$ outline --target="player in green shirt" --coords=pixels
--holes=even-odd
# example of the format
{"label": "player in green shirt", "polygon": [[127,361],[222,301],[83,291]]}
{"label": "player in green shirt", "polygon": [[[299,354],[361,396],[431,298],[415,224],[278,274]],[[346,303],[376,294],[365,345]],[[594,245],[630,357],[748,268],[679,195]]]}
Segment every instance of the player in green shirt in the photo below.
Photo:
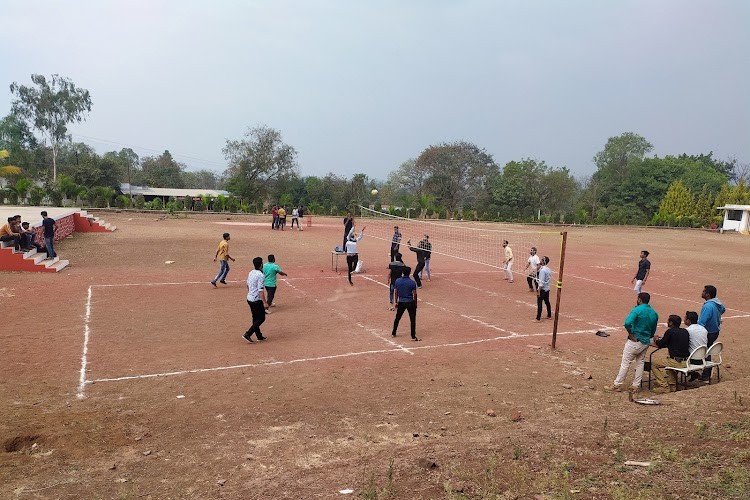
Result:
{"label": "player in green shirt", "polygon": [[270,307],[272,307],[277,285],[277,275],[286,276],[288,275],[284,272],[283,272],[279,265],[275,263],[275,256],[271,253],[268,257],[268,261],[264,264],[262,269],[264,276],[264,285],[267,297],[266,312],[270,314]]}

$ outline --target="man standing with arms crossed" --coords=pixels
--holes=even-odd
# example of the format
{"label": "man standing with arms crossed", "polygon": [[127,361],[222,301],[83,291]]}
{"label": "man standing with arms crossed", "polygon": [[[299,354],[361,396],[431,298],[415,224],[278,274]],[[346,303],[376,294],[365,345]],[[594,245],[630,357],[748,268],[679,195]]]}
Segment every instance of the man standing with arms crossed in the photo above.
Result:
{"label": "man standing with arms crossed", "polygon": [[628,333],[628,337],[624,346],[620,370],[613,384],[604,388],[609,391],[621,392],[623,383],[631,362],[635,362],[635,373],[630,392],[638,392],[640,388],[644,366],[644,362],[647,350],[656,331],[658,320],[658,314],[650,305],[650,294],[641,291],[637,298],[637,304],[625,319],[624,325]]}
{"label": "man standing with arms crossed", "polygon": [[230,269],[227,261],[231,260],[234,262],[236,260],[229,255],[229,247],[230,233],[224,233],[222,241],[219,244],[215,255],[214,262],[218,259],[220,260],[220,271],[210,283],[216,288],[216,282],[218,281],[226,285],[226,277]]}

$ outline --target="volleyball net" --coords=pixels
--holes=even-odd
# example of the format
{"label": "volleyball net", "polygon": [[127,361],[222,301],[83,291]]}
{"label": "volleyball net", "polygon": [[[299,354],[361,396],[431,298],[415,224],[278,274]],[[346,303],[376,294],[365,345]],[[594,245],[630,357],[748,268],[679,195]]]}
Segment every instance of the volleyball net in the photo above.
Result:
{"label": "volleyball net", "polygon": [[555,231],[524,230],[514,226],[483,222],[412,219],[395,216],[360,206],[360,226],[366,226],[367,239],[383,240],[386,253],[389,249],[394,235],[394,226],[398,226],[401,237],[402,250],[409,240],[414,248],[428,235],[432,253],[502,269],[504,257],[503,241],[508,241],[514,253],[515,268],[516,272],[522,271],[529,255],[530,247],[536,247],[539,256],[547,255],[556,257],[559,252],[560,233]]}

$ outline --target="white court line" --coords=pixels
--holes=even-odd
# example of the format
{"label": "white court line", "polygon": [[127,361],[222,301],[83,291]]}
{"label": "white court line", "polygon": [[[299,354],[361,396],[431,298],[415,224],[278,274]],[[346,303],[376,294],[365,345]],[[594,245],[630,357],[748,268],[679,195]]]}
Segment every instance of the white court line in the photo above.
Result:
{"label": "white court line", "polygon": [[[626,286],[617,284],[613,284],[580,276],[569,274],[568,276],[592,282],[609,286],[623,288],[633,290],[632,286]],[[670,296],[662,293],[648,291],[649,294],[658,296],[674,300],[682,301],[697,304],[703,304],[695,299],[688,299]],[[748,312],[737,309],[730,308],[725,305],[726,309],[748,315],[750,315]]]}
{"label": "white court line", "polygon": [[91,309],[92,287],[89,285],[86,306],[86,310],[84,322],[84,336],[83,349],[81,361],[81,365],[77,397],[79,400],[85,398],[86,373],[87,363],[88,344],[90,335],[90,317]]}
{"label": "white court line", "polygon": [[[298,363],[321,361],[372,354],[395,353],[402,349],[381,349],[367,351],[346,353],[308,358],[300,358],[284,361],[273,361],[261,363],[254,363],[208,368],[202,368],[177,371],[97,379],[85,381],[88,384],[166,377],[190,374],[233,370],[247,368],[257,368],[271,366],[290,365]],[[470,341],[449,343],[436,345],[422,345],[403,349],[412,350],[459,347],[494,341],[531,337],[548,336],[550,333],[536,333],[534,334],[519,334],[474,340]],[[589,329],[584,331],[566,332],[557,333],[559,335],[569,335],[581,333],[591,333]]]}

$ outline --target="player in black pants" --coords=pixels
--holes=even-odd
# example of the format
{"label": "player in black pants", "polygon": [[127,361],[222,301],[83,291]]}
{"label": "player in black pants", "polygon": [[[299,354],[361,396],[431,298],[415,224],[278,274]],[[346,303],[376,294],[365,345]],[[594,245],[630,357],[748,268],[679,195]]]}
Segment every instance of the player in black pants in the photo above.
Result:
{"label": "player in black pants", "polygon": [[425,250],[421,248],[411,246],[410,239],[407,243],[408,249],[416,253],[417,259],[417,265],[415,269],[413,275],[415,283],[416,281],[417,288],[422,289],[422,284],[420,276],[419,276],[425,266]]}

